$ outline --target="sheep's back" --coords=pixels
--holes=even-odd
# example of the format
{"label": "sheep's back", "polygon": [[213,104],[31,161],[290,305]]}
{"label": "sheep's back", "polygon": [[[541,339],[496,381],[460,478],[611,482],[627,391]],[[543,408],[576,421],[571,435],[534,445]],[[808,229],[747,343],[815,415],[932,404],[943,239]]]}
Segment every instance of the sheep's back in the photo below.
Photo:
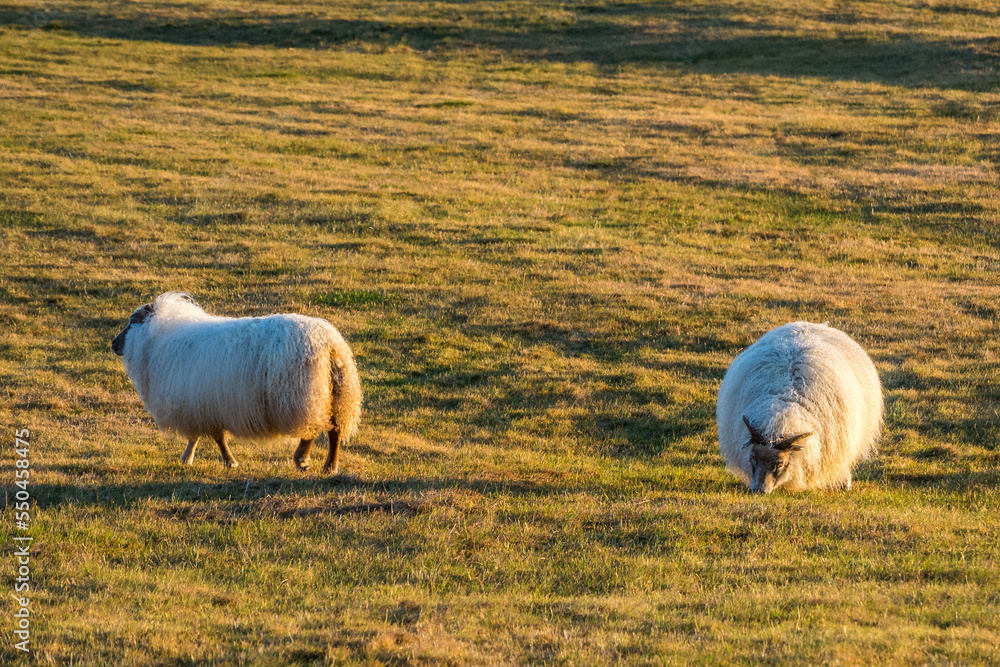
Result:
{"label": "sheep's back", "polygon": [[817,339],[804,355],[806,360],[805,367],[814,373],[816,381],[807,384],[808,389],[804,397],[804,402],[829,430],[834,425],[841,425],[841,432],[838,438],[830,437],[830,443],[840,443],[844,455],[854,459],[867,457],[873,452],[881,430],[883,411],[883,402],[880,382],[876,368],[866,352],[844,332],[822,325],[812,325],[812,333]]}

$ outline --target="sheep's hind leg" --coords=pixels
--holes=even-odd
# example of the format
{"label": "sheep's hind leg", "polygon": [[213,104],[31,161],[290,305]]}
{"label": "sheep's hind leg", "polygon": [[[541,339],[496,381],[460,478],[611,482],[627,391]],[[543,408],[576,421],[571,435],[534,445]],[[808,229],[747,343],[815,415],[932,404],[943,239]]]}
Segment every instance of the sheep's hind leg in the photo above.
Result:
{"label": "sheep's hind leg", "polygon": [[340,431],[335,427],[328,432],[329,442],[329,450],[327,458],[323,468],[323,473],[337,474],[338,466],[339,451],[341,440]]}
{"label": "sheep's hind leg", "polygon": [[294,460],[299,469],[305,470],[310,466],[311,460],[309,455],[315,438],[310,439],[301,439],[299,445],[294,454]]}
{"label": "sheep's hind leg", "polygon": [[187,447],[181,458],[182,465],[192,465],[193,463],[198,437],[197,436],[189,438]]}
{"label": "sheep's hind leg", "polygon": [[238,467],[238,463],[233,456],[227,443],[228,435],[225,431],[221,433],[213,436],[218,445],[226,467],[231,468]]}

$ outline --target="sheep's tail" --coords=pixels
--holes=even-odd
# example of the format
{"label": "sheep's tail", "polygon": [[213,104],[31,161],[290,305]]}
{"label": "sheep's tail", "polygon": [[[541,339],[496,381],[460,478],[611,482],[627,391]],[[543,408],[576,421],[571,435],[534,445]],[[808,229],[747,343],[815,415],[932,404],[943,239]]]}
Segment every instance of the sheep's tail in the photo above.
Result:
{"label": "sheep's tail", "polygon": [[335,346],[331,351],[331,423],[340,433],[343,440],[349,440],[357,430],[360,419],[363,398],[360,379],[352,352],[347,344]]}

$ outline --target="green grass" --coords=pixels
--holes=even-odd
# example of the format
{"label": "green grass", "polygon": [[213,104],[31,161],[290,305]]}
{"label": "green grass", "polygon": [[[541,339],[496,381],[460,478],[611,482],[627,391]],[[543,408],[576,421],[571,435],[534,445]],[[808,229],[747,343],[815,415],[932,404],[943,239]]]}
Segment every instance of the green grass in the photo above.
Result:
{"label": "green grass", "polygon": [[317,294],[314,298],[314,304],[331,308],[345,308],[349,309],[370,306],[382,305],[395,300],[394,295],[372,290],[344,290],[323,294]]}
{"label": "green grass", "polygon": [[[32,431],[33,659],[22,660],[8,638],[0,648],[4,662],[72,664],[939,664],[994,663],[1000,638],[1000,349],[997,338],[1000,202],[996,195],[1000,97],[996,44],[1000,13],[986,0],[908,2],[472,2],[458,3],[6,3],[0,13],[0,422]],[[331,319],[355,349],[367,397],[362,428],[342,457],[343,478],[297,472],[291,442],[232,444],[240,468],[226,470],[207,443],[191,469],[178,464],[184,443],[157,433],[109,344],[134,308],[169,289],[189,291],[212,313],[241,316],[293,310]],[[725,471],[715,441],[714,400],[727,364],[761,333],[795,319],[830,321],[869,350],[882,376],[888,414],[879,456],[857,468],[853,490],[753,497]],[[3,586],[13,592],[13,503],[0,530]]]}

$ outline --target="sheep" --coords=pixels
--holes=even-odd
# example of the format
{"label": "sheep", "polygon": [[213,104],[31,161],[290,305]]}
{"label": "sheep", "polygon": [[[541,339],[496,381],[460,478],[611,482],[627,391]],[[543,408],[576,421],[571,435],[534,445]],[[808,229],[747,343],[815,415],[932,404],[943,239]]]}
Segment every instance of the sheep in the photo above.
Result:
{"label": "sheep", "polygon": [[751,492],[767,494],[780,487],[790,490],[851,488],[853,465],[873,454],[882,428],[883,400],[879,376],[870,358],[858,344],[845,333],[822,323],[795,322],[773,329],[741,353],[728,368],[718,394],[717,421],[720,452],[730,471],[750,486]]}
{"label": "sheep", "polygon": [[329,433],[329,450],[322,472],[337,474],[339,449],[354,435],[361,415],[362,391],[352,351],[340,334],[327,320],[296,314],[235,318],[209,316],[188,293],[169,292],[134,310],[125,328],[111,341],[112,352],[122,358],[128,376],[160,430],[181,434],[189,440],[181,464],[192,465],[199,437],[210,436],[217,442],[226,467],[239,466],[228,446],[229,435],[254,439],[294,436],[301,440],[293,458],[302,471],[309,467],[311,446],[321,430]]}

